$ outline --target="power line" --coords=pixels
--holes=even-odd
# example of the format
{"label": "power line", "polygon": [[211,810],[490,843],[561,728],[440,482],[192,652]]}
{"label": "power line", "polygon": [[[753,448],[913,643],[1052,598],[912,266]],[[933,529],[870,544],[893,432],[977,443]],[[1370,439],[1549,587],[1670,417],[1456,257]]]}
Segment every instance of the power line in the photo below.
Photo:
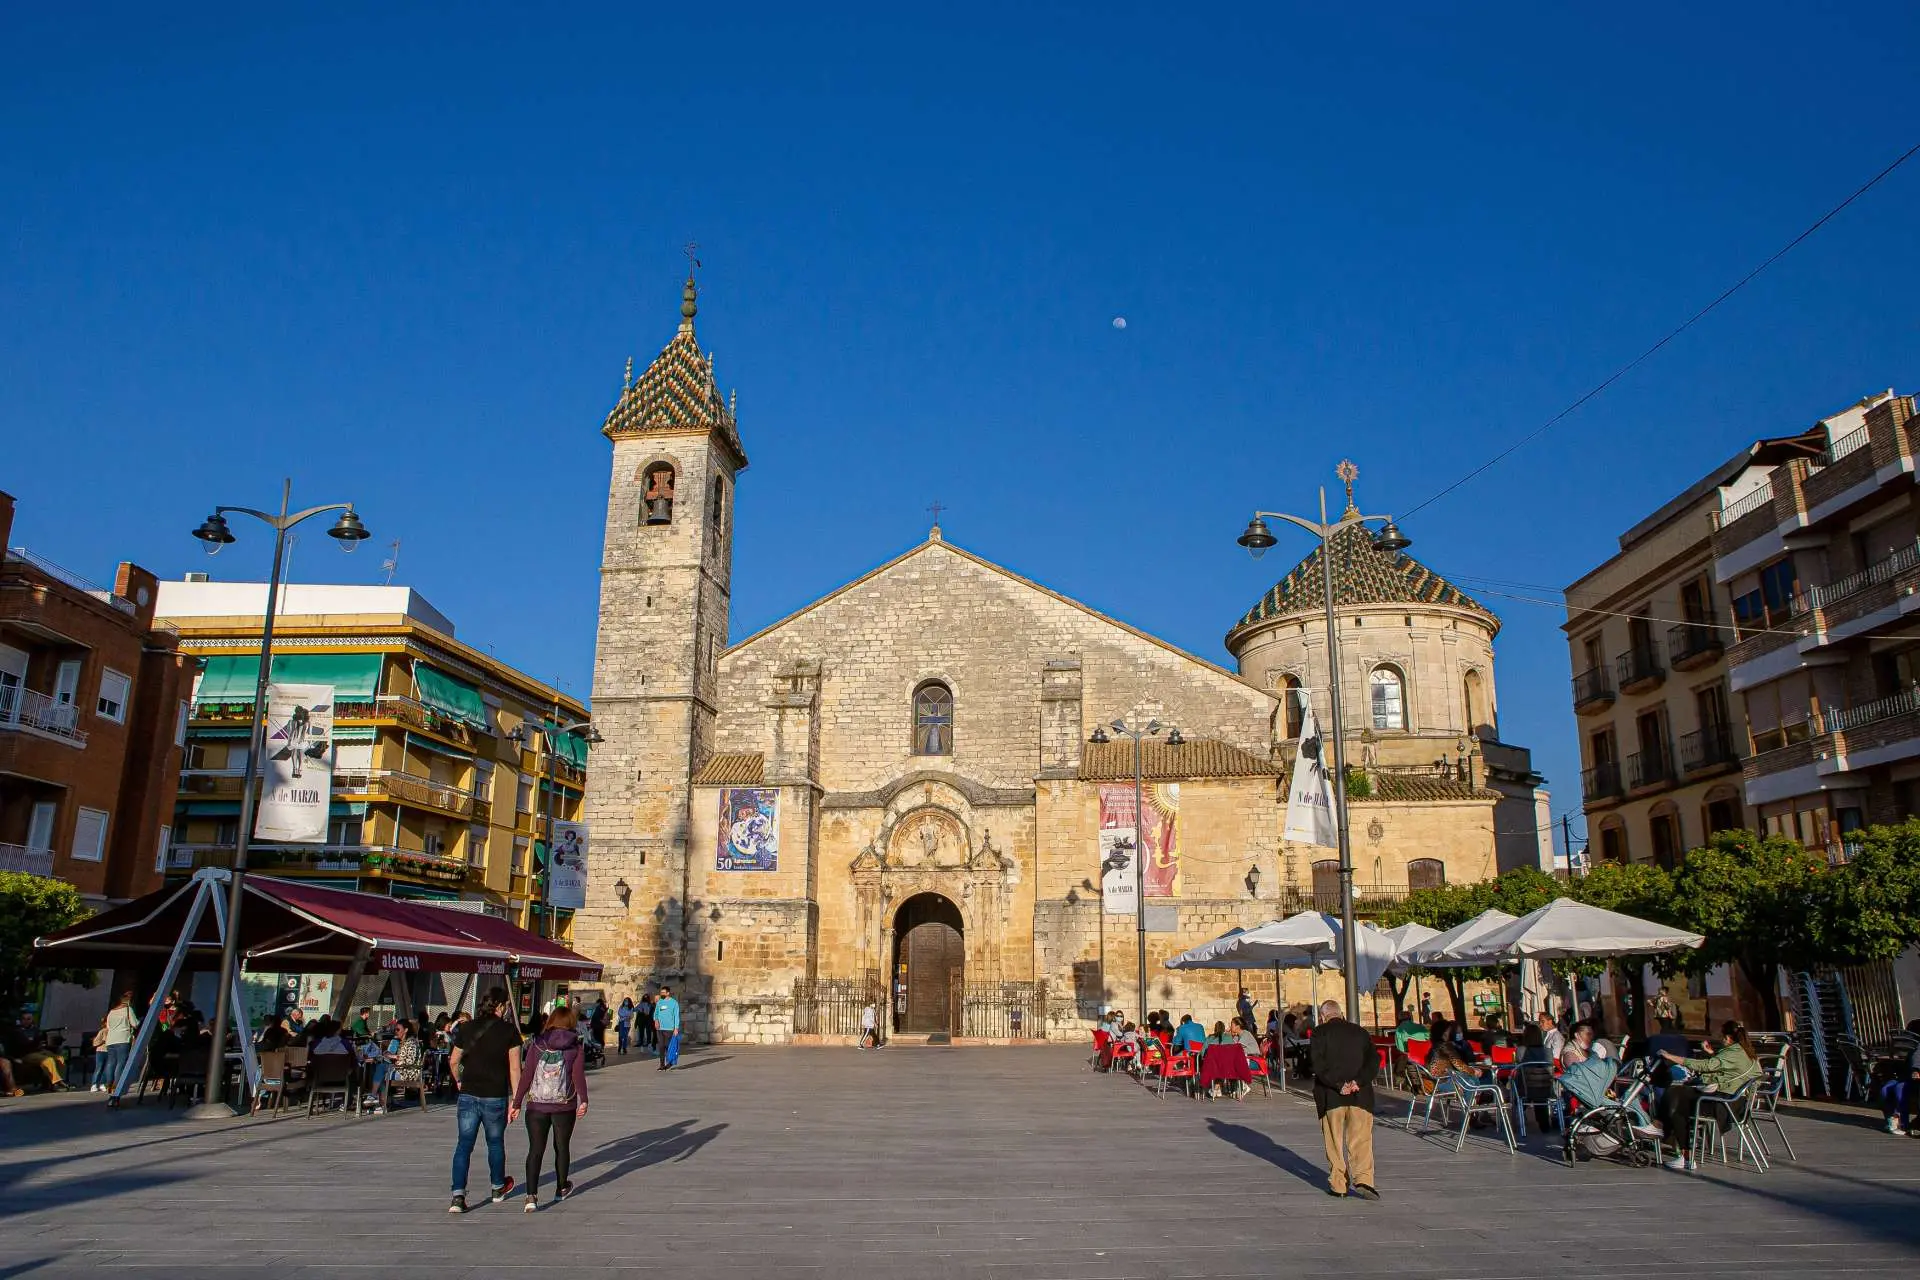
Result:
{"label": "power line", "polygon": [[[1560,609],[1569,614],[1592,614],[1673,625],[1696,626],[1705,629],[1734,632],[1739,638],[1764,634],[1774,634],[1801,637],[1805,632],[1784,628],[1743,627],[1739,625],[1705,620],[1681,618],[1664,618],[1659,616],[1585,606],[1570,606],[1562,600],[1548,600],[1485,588],[1475,587],[1479,594]],[[1453,574],[1452,578],[1472,583],[1477,580],[1465,575]]]}
{"label": "power line", "polygon": [[1701,320],[1899,168],[1920,150],[1920,143],[1916,143],[1778,250],[1632,360],[1621,367],[1535,429],[1448,486],[1398,516],[1402,521],[1454,491],[1493,467],[1571,415]]}

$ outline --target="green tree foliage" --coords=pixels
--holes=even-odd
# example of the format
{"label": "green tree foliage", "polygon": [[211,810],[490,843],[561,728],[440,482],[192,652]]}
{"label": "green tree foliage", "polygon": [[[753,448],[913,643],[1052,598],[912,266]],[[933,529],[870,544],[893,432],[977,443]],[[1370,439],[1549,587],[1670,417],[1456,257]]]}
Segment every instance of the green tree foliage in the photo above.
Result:
{"label": "green tree foliage", "polygon": [[1833,959],[1822,944],[1821,910],[1833,900],[1826,859],[1784,836],[1761,836],[1749,831],[1717,832],[1707,845],[1690,852],[1673,875],[1672,921],[1707,937],[1703,948],[1678,955],[1679,967],[1697,973],[1722,964],[1733,964],[1762,997],[1771,1025],[1781,1025],[1777,994],[1780,969],[1808,969]]}
{"label": "green tree foliage", "polygon": [[1833,964],[1852,964],[1891,959],[1920,939],[1920,820],[1899,825],[1874,827],[1857,834],[1858,844],[1850,861],[1816,878],[1810,915],[1814,949]]}
{"label": "green tree foliage", "polygon": [[0,1016],[11,1017],[27,999],[34,985],[41,981],[67,981],[92,984],[92,971],[42,968],[31,964],[33,940],[81,920],[90,913],[79,891],[70,884],[45,877],[0,871]]}

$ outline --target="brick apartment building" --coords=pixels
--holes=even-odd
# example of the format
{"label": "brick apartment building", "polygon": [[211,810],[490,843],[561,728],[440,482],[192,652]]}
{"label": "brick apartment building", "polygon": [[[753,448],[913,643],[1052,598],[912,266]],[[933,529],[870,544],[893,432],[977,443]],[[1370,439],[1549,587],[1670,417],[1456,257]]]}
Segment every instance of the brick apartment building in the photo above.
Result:
{"label": "brick apartment building", "polygon": [[0,870],[54,877],[71,883],[99,907],[135,897],[161,886],[195,660],[179,652],[173,631],[155,623],[156,577],[133,563],[120,563],[111,590],[95,585],[10,542],[16,501],[0,492],[0,545],[6,548],[0,568]]}

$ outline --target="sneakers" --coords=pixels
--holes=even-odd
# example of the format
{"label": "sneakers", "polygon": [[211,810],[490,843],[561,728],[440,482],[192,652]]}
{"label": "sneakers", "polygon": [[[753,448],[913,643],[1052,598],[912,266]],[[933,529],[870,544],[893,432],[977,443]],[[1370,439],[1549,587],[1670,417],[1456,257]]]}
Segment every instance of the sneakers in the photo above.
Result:
{"label": "sneakers", "polygon": [[1898,1136],[1905,1134],[1898,1117],[1889,1115],[1885,1120],[1885,1130],[1888,1134]]}
{"label": "sneakers", "polygon": [[1697,1170],[1696,1162],[1689,1157],[1674,1156],[1664,1162],[1666,1168],[1676,1172],[1693,1172]]}
{"label": "sneakers", "polygon": [[570,1181],[559,1186],[556,1193],[556,1199],[564,1201],[569,1198],[573,1192],[573,1185]]}
{"label": "sneakers", "polygon": [[501,1187],[495,1188],[491,1191],[491,1203],[499,1203],[503,1201],[509,1196],[516,1186],[516,1181],[512,1176],[508,1176],[505,1182]]}
{"label": "sneakers", "polygon": [[1379,1201],[1381,1197],[1379,1192],[1373,1186],[1366,1184],[1356,1184],[1352,1187],[1351,1194],[1366,1201]]}
{"label": "sneakers", "polygon": [[536,1196],[530,1194],[526,1198],[523,1208],[523,1213],[532,1213],[538,1210],[538,1201]]}
{"label": "sneakers", "polygon": [[1664,1129],[1660,1124],[1636,1120],[1630,1121],[1630,1129],[1639,1136],[1657,1139],[1664,1137]]}
{"label": "sneakers", "polygon": [[467,1201],[464,1193],[457,1193],[452,1196],[448,1212],[455,1214],[464,1214],[468,1209]]}

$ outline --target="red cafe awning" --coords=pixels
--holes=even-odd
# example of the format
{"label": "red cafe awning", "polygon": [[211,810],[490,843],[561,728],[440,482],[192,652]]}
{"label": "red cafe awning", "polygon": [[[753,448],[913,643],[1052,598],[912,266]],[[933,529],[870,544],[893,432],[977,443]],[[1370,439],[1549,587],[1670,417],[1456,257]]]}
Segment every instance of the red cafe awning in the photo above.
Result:
{"label": "red cafe awning", "polygon": [[[239,937],[246,968],[258,971],[347,972],[362,946],[369,951],[368,971],[504,974],[513,965],[527,978],[597,978],[600,964],[498,918],[303,882],[248,875]],[[111,967],[144,957],[163,957],[176,948],[202,887],[225,895],[230,879],[223,869],[206,869],[186,882],[122,905],[35,942],[38,963],[74,967]],[[184,963],[188,969],[217,968],[220,943],[213,909],[208,905],[195,927]]]}

